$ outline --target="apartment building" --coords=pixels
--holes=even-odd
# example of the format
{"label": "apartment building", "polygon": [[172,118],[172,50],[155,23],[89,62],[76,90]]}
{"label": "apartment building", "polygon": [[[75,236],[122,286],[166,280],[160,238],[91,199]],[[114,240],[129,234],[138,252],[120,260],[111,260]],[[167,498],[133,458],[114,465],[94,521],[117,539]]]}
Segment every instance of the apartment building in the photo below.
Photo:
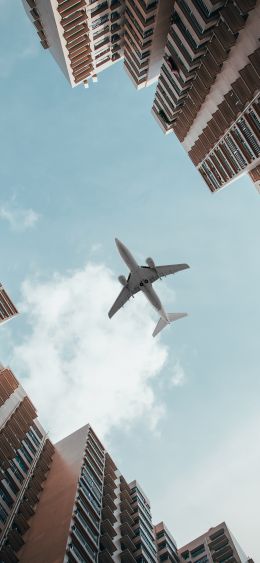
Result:
{"label": "apartment building", "polygon": [[43,48],[49,50],[60,67],[72,87],[82,82],[86,88],[90,78],[96,83],[98,74],[123,57],[123,37],[124,3],[118,0],[23,0],[24,7],[29,17],[36,29]]}
{"label": "apartment building", "polygon": [[157,559],[157,549],[149,501],[137,481],[128,484],[109,454],[104,448],[89,424],[55,444],[55,451],[47,480],[40,497],[36,512],[24,537],[24,544],[18,554],[20,563],[46,563],[50,560],[73,563],[96,562],[155,563],[163,559]]}
{"label": "apartment building", "polygon": [[10,369],[0,366],[0,563],[48,563],[52,561],[76,563],[121,561],[126,563],[137,562],[149,563],[157,561],[156,534],[153,527],[149,500],[136,481],[128,483],[92,429],[89,424],[63,439],[53,446],[38,419],[35,408]]}
{"label": "apartment building", "polygon": [[147,86],[159,79],[151,112],[165,133],[175,133],[211,191],[215,192],[247,172],[260,192],[260,16],[260,0],[93,0],[23,0],[25,8],[36,29],[43,47],[49,49],[72,86],[82,83],[87,87],[90,79],[96,82],[98,73],[120,60],[124,60],[124,68],[138,90]]}
{"label": "apartment building", "polygon": [[178,550],[180,559],[180,563],[249,563],[253,563],[252,559],[248,559],[236,540],[227,527],[226,523],[222,522],[221,524],[209,529],[206,533],[195,539]]}
{"label": "apartment building", "polygon": [[18,311],[8,295],[4,288],[2,284],[0,282],[0,324],[6,321],[14,316],[18,314]]}
{"label": "apartment building", "polygon": [[152,110],[154,116],[165,133],[174,132],[187,152],[211,191],[215,192],[248,171],[257,189],[260,189],[260,51],[259,43],[260,33],[260,2],[253,0],[204,0],[176,0],[166,43],[162,66]]}
{"label": "apartment building", "polygon": [[250,563],[224,523],[210,530],[178,551],[175,540],[163,522],[153,526],[149,500],[137,481],[127,482],[110,455],[89,424],[85,426],[53,445],[39,422],[35,408],[10,369],[0,365],[0,563],[87,563],[91,562],[108,563],[154,563],[158,562],[215,563]]}
{"label": "apartment building", "polygon": [[23,535],[29,527],[29,522],[34,514],[38,500],[38,496],[41,491],[49,469],[54,449],[39,422],[35,408],[10,369],[0,366],[0,562],[5,563],[14,563],[18,561],[17,553],[23,544]]}
{"label": "apartment building", "polygon": [[179,558],[178,554],[177,545],[172,535],[167,528],[163,522],[159,522],[154,528],[154,532],[156,541],[157,555],[157,560],[161,562],[175,563],[179,563]]}

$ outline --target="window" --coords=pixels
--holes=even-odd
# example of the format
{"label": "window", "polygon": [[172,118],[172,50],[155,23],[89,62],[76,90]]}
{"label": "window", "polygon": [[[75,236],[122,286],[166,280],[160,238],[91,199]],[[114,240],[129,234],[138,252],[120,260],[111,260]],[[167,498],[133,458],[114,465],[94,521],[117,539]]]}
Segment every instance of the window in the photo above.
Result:
{"label": "window", "polygon": [[3,507],[0,504],[0,522],[5,523],[7,518],[7,514]]}
{"label": "window", "polygon": [[166,545],[166,541],[163,541],[158,544],[158,549],[160,550],[166,547],[167,543]]}
{"label": "window", "polygon": [[36,436],[33,430],[31,428],[28,432],[28,434],[36,445],[38,446],[40,445],[40,441],[39,440]]}
{"label": "window", "polygon": [[14,502],[12,498],[3,486],[1,483],[0,488],[0,496],[4,501],[9,508],[11,508],[12,507]]}
{"label": "window", "polygon": [[19,454],[20,453],[17,453],[15,458],[17,462],[23,471],[26,473],[28,472],[28,467]]}
{"label": "window", "polygon": [[6,473],[5,475],[5,479],[7,482],[10,488],[14,493],[16,496],[17,492],[18,494],[19,488],[10,475],[11,474]]}
{"label": "window", "polygon": [[159,539],[163,537],[164,537],[164,530],[161,531],[156,534],[156,538]]}
{"label": "window", "polygon": [[24,478],[23,476],[13,461],[10,461],[10,468],[12,472],[18,480],[21,484]]}
{"label": "window", "polygon": [[27,450],[23,444],[20,446],[20,450],[23,454],[29,463],[30,464],[32,463],[33,459],[32,457]]}
{"label": "window", "polygon": [[181,554],[181,557],[185,560],[187,560],[189,557],[189,551],[188,550],[184,552]]}
{"label": "window", "polygon": [[194,558],[201,554],[205,552],[205,549],[204,544],[199,545],[197,548],[196,548],[191,551],[191,556]]}

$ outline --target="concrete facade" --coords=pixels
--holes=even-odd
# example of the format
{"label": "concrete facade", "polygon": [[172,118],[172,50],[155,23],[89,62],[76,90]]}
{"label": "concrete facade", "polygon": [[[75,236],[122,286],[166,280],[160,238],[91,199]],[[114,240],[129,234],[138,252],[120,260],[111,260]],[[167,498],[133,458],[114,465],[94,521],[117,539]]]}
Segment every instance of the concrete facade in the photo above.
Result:
{"label": "concrete facade", "polygon": [[227,563],[249,563],[250,561],[236,540],[229,530],[225,522],[224,522],[210,529],[205,533],[187,544],[180,549],[178,551],[180,559],[180,563],[190,563],[194,561],[197,563],[219,563],[227,561]]}

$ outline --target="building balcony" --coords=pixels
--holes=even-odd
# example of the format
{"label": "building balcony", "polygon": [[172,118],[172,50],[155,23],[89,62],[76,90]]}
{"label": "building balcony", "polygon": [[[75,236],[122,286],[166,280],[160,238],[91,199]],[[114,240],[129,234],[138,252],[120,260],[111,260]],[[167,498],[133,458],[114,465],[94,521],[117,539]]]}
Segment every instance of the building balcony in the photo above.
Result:
{"label": "building balcony", "polygon": [[76,499],[77,507],[79,507],[83,514],[84,518],[87,517],[90,521],[97,533],[99,530],[99,518],[96,517],[90,509],[89,511],[89,509],[83,501],[79,495]]}
{"label": "building balcony", "polygon": [[85,1],[83,0],[65,0],[62,2],[58,2],[58,12],[61,14],[68,11],[68,10],[73,9],[74,11],[79,9],[80,8],[85,6]]}
{"label": "building balcony", "polygon": [[214,562],[222,561],[222,560],[232,556],[234,553],[234,552],[231,546],[228,543],[228,545],[217,551],[217,553],[213,553],[212,551],[212,557]]}
{"label": "building balcony", "polygon": [[132,526],[130,526],[128,522],[125,522],[121,524],[120,528],[122,537],[126,535],[130,537],[132,540],[135,536],[135,534],[133,530]]}
{"label": "building balcony", "polygon": [[124,563],[135,563],[136,561],[136,559],[131,552],[127,549],[126,549],[120,554],[121,562]]}
{"label": "building balcony", "polygon": [[101,550],[105,550],[106,549],[112,556],[115,550],[116,552],[116,547],[110,536],[106,531],[105,533],[101,535],[100,540],[100,548]]}
{"label": "building balcony", "polygon": [[115,492],[115,487],[116,489],[115,482],[114,484],[112,480],[113,485],[110,483],[105,482],[103,490],[103,495],[107,495],[108,494],[114,501],[117,497],[117,496]]}
{"label": "building balcony", "polygon": [[[143,548],[141,545],[134,553],[135,561],[139,561],[139,560],[143,561],[147,561],[148,557],[147,553]],[[155,561],[153,562],[156,563],[157,559],[155,553],[153,557],[149,555],[149,562],[151,561]]]}
{"label": "building balcony", "polygon": [[88,556],[85,552],[84,555],[79,548],[73,543],[70,543],[67,549],[67,551],[69,554],[70,558],[77,563],[93,563],[97,561],[97,558],[95,558],[89,554]]}
{"label": "building balcony", "polygon": [[91,467],[94,468],[95,472],[97,475],[99,479],[103,481],[103,467],[97,459],[95,455],[91,449],[89,447],[85,454],[86,460],[88,461],[89,459]]}
{"label": "building balcony", "polygon": [[98,503],[93,499],[92,498],[89,493],[85,486],[84,486],[81,482],[78,489],[78,493],[83,496],[83,502],[86,502],[90,508],[95,514],[95,515],[99,517],[100,515],[100,509]]}
{"label": "building balcony", "polygon": [[98,543],[98,536],[99,538],[97,531],[95,533],[94,531],[88,523],[82,514],[79,510],[76,510],[74,514],[73,513],[73,517],[77,523],[78,527],[82,529],[84,535],[85,533],[91,542],[92,543],[94,548],[96,548]]}
{"label": "building balcony", "polygon": [[222,17],[232,32],[234,34],[238,33],[245,25],[245,21],[244,17],[240,13],[235,4],[231,4],[227,3],[227,5],[222,9],[221,14]]}
{"label": "building balcony", "polygon": [[120,489],[121,493],[126,492],[131,496],[131,490],[127,482],[123,476],[121,474],[120,479]]}
{"label": "building balcony", "polygon": [[124,523],[128,523],[130,527],[131,526],[134,524],[134,521],[132,517],[127,510],[125,510],[121,512],[121,522]]}
{"label": "building balcony", "polygon": [[133,512],[133,508],[132,505],[127,501],[129,500],[124,499],[122,501],[121,499],[120,505],[121,511],[125,511],[124,510],[128,511],[130,515],[132,515],[134,511]]}
{"label": "building balcony", "polygon": [[98,16],[100,16],[100,14],[103,14],[110,9],[108,7],[108,2],[106,1],[104,2],[103,2],[92,12],[91,13],[91,18],[92,20],[96,18]]}
{"label": "building balcony", "polygon": [[102,519],[104,520],[108,519],[111,523],[112,524],[114,524],[117,520],[113,512],[108,505],[107,505],[102,508]]}
{"label": "building balcony", "polygon": [[113,513],[116,509],[116,506],[113,499],[112,498],[109,493],[108,493],[103,496],[103,507],[108,506],[111,510]]}
{"label": "building balcony", "polygon": [[71,535],[73,538],[73,543],[75,542],[80,554],[81,553],[84,557],[86,553],[87,555],[91,561],[96,561],[96,559],[97,551],[92,549],[90,545],[87,540],[78,528],[74,525],[73,524],[71,531]]}
{"label": "building balcony", "polygon": [[105,455],[105,451],[103,446],[101,444],[97,437],[93,432],[94,431],[90,430],[88,435],[87,442],[91,441],[90,442],[94,448],[101,457],[103,459]]}
{"label": "building balcony", "polygon": [[99,553],[98,558],[98,562],[101,563],[114,563],[114,559],[113,558],[109,552],[108,550],[104,550],[100,552]]}
{"label": "building balcony", "polygon": [[106,520],[102,520],[101,525],[101,533],[103,534],[107,533],[111,538],[114,538],[117,534],[116,530],[114,528],[109,519],[104,519]]}
{"label": "building balcony", "polygon": [[[106,464],[105,467],[104,472],[105,480],[109,475],[110,479],[114,482],[115,481],[117,477],[115,471],[111,465]],[[113,46],[112,49],[113,51]]]}
{"label": "building balcony", "polygon": [[114,472],[118,469],[117,468],[111,457],[110,458],[109,454],[106,454],[105,459],[105,464],[106,468],[112,468]]}
{"label": "building balcony", "polygon": [[131,538],[127,535],[123,535],[121,539],[121,547],[122,551],[127,550],[131,552],[132,554],[136,549],[136,547],[134,543]]}

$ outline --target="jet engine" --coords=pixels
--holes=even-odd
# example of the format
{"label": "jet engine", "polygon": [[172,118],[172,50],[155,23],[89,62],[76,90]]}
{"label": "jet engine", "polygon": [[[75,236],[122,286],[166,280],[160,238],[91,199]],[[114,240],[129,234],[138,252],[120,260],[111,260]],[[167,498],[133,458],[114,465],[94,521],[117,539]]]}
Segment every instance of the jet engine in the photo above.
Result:
{"label": "jet engine", "polygon": [[120,275],[118,278],[118,280],[121,284],[121,285],[125,287],[127,285],[127,281],[124,275]]}
{"label": "jet engine", "polygon": [[149,256],[146,260],[146,264],[151,268],[156,269],[155,263],[154,262],[152,258],[150,257]]}

